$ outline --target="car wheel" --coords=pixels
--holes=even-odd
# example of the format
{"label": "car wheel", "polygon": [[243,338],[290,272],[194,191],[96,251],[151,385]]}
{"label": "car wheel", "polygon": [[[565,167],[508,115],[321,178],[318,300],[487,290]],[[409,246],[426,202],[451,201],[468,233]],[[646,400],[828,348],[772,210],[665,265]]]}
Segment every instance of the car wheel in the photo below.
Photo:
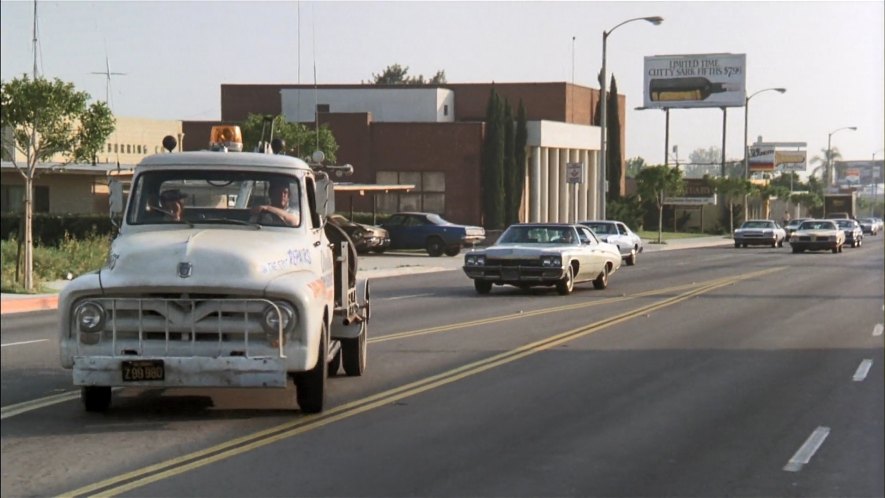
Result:
{"label": "car wheel", "polygon": [[432,237],[427,240],[426,245],[426,250],[431,257],[437,257],[441,256],[444,252],[445,248],[443,241],[438,237]]}
{"label": "car wheel", "polygon": [[481,295],[486,295],[490,293],[492,287],[492,283],[490,282],[478,280],[474,280],[474,286],[477,293]]}
{"label": "car wheel", "polygon": [[371,251],[377,254],[382,254],[385,252],[385,248],[375,248],[371,250]]}
{"label": "car wheel", "polygon": [[108,386],[85,386],[81,388],[81,398],[87,412],[103,412],[108,410],[111,402],[111,388]]}
{"label": "car wheel", "polygon": [[784,246],[784,239],[781,239],[779,243],[778,247],[783,248]]}
{"label": "car wheel", "polygon": [[570,264],[567,269],[566,274],[556,285],[557,292],[561,295],[568,295],[573,291],[574,287],[574,277],[573,268]]}
{"label": "car wheel", "polygon": [[840,252],[840,247],[836,246],[835,245],[832,249],[832,253],[835,254],[839,252]]}
{"label": "car wheel", "polygon": [[452,247],[447,247],[444,251],[445,255],[450,256],[455,256],[459,254],[461,250],[461,246],[450,246]]}
{"label": "car wheel", "polygon": [[799,248],[797,247],[792,247],[792,251],[793,253],[797,253],[801,252]]}
{"label": "car wheel", "polygon": [[633,248],[632,250],[631,248],[631,253],[626,259],[626,263],[628,266],[632,266],[636,264],[637,252],[635,248]]}
{"label": "car wheel", "polygon": [[594,288],[600,290],[604,289],[608,286],[609,267],[607,263],[603,268],[603,269],[599,276],[593,281]]}
{"label": "car wheel", "polygon": [[365,371],[367,364],[367,340],[368,324],[364,321],[361,325],[360,335],[356,338],[341,339],[342,347],[342,356],[344,369],[346,376],[361,376]]}
{"label": "car wheel", "polygon": [[327,369],[326,360],[328,348],[327,347],[327,327],[324,320],[321,327],[321,334],[317,361],[315,366],[309,371],[297,373],[294,377],[294,381],[296,389],[296,401],[303,412],[308,413],[318,413],[322,411],[324,406],[327,375]]}
{"label": "car wheel", "polygon": [[735,248],[740,248],[741,246],[742,245],[738,242],[735,242],[734,245]]}

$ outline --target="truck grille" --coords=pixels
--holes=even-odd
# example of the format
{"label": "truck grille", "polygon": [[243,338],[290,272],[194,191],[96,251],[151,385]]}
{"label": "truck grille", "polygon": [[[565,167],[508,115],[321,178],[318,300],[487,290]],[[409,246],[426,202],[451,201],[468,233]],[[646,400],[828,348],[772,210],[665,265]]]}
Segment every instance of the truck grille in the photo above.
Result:
{"label": "truck grille", "polygon": [[[80,351],[115,356],[188,355],[218,357],[223,356],[273,356],[283,357],[282,348],[285,337],[281,326],[276,334],[268,334],[262,325],[266,308],[275,304],[267,299],[235,298],[128,297],[124,298],[91,298],[83,300],[98,304],[105,310],[105,324],[101,332],[91,333],[80,330],[76,316],[72,317],[72,330],[76,332]],[[277,323],[281,323],[282,310],[277,308]]]}

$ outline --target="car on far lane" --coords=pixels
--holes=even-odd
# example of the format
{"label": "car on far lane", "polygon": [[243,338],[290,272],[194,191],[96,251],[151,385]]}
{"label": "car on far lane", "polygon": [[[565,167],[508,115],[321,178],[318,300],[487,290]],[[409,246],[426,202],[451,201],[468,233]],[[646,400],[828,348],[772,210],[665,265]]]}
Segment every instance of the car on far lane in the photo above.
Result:
{"label": "car on far lane", "polygon": [[358,253],[363,254],[370,252],[383,253],[390,245],[390,238],[388,232],[384,229],[380,227],[358,223],[338,214],[332,214],[326,218],[332,224],[343,230],[349,237],[355,248]]}
{"label": "car on far lane", "polygon": [[400,212],[392,215],[379,226],[388,231],[391,241],[390,249],[425,249],[430,256],[437,257],[442,255],[455,256],[466,246],[472,247],[485,240],[485,229],[479,226],[461,225],[449,222],[437,214],[422,212]]}
{"label": "car on far lane", "polygon": [[638,254],[643,251],[643,243],[641,238],[635,233],[624,223],[619,221],[605,220],[590,220],[578,222],[580,224],[589,227],[597,236],[601,240],[617,246],[618,247],[624,261],[628,266],[635,265]]}
{"label": "car on far lane", "polygon": [[795,231],[802,222],[812,218],[797,218],[790,221],[783,227],[786,233],[786,240],[788,240],[793,231]]}
{"label": "car on far lane", "polygon": [[839,228],[842,229],[845,235],[845,244],[853,248],[861,246],[863,241],[864,233],[859,223],[852,219],[837,219],[834,220]]}
{"label": "car on far lane", "polygon": [[778,247],[782,247],[786,238],[786,232],[779,224],[771,220],[763,219],[758,219],[754,220],[748,220],[743,223],[740,228],[735,229],[733,237],[735,248],[746,247],[750,245],[769,245],[774,248]]}
{"label": "car on far lane", "polygon": [[570,294],[577,283],[592,281],[596,289],[607,288],[609,277],[620,268],[622,257],[616,246],[602,241],[586,226],[580,225],[553,223],[511,224],[492,246],[465,253],[464,272],[473,281],[477,294],[488,294],[494,285],[512,285],[524,290],[537,286],[554,286],[560,295]]}
{"label": "car on far lane", "polygon": [[834,253],[842,252],[845,239],[844,231],[840,229],[833,220],[811,219],[803,222],[791,236],[789,241],[793,253],[800,253],[806,250],[830,250]]}
{"label": "car on far lane", "polygon": [[868,233],[874,236],[876,236],[880,230],[879,223],[876,219],[872,218],[860,218],[858,221],[862,229],[863,233]]}

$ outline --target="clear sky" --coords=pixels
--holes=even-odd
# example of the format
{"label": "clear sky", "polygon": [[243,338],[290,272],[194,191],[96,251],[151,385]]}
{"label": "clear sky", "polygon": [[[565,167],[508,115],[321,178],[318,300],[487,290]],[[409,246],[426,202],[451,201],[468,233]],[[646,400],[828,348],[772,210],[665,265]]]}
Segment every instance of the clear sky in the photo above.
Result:
{"label": "clear sky", "polygon": [[[641,156],[650,164],[664,163],[665,114],[658,110],[634,111],[643,104],[643,60],[650,55],[724,53],[747,54],[747,94],[770,87],[786,87],[787,93],[765,92],[754,96],[749,107],[749,142],[761,135],[765,141],[808,142],[809,158],[820,155],[832,130],[855,125],[858,131],[842,130],[831,138],[845,160],[884,159],[885,149],[885,1],[602,2],[598,1],[471,2],[431,1],[372,2],[100,1],[38,1],[38,70],[45,77],[59,77],[103,101],[107,84],[104,74],[106,56],[112,71],[126,74],[111,77],[111,106],[116,115],[162,119],[219,120],[221,83],[313,83],[315,70],[317,83],[361,83],[393,63],[408,66],[410,75],[430,76],[443,69],[449,82],[535,82],[572,81],[595,89],[602,59],[602,32],[634,17],[662,16],[661,26],[636,21],[619,27],[608,37],[607,66],[628,101],[626,158]],[[33,72],[33,1],[0,1],[3,81]],[[718,109],[679,109],[670,111],[670,146],[677,145],[683,162],[692,150],[722,145],[722,111]],[[735,106],[727,111],[726,153],[729,159],[743,158],[744,108]]]}

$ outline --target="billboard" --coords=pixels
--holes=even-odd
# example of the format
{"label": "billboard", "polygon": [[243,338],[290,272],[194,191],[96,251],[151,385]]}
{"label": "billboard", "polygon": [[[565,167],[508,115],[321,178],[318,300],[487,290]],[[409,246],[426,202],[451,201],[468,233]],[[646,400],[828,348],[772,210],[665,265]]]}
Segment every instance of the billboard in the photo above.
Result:
{"label": "billboard", "polygon": [[746,90],[746,54],[721,53],[717,54],[674,55],[647,56],[644,59],[644,107],[649,108],[693,108],[716,107],[741,107],[745,106]]}
{"label": "billboard", "polygon": [[757,142],[749,147],[748,164],[750,172],[758,171],[769,172],[776,170],[783,171],[793,171],[797,172],[806,170],[806,142]]}
{"label": "billboard", "polygon": [[836,161],[835,165],[836,181],[838,185],[845,187],[876,184],[883,182],[883,166],[885,166],[885,161],[881,160],[875,161]]}

